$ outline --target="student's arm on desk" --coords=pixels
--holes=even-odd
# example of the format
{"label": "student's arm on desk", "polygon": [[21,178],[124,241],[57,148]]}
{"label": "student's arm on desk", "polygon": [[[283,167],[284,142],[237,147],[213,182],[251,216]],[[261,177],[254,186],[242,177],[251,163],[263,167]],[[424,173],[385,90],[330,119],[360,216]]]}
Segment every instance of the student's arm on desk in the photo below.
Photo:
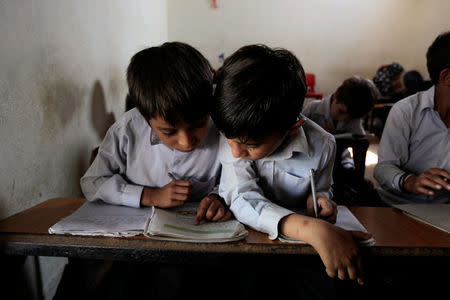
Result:
{"label": "student's arm on desk", "polygon": [[323,220],[309,217],[297,214],[291,214],[280,220],[279,227],[279,232],[288,237],[303,241],[311,245],[317,251],[325,266],[327,274],[333,278],[337,275],[339,279],[343,280],[347,278],[355,280],[360,284],[364,284],[362,264],[358,246],[355,239],[359,239],[364,240],[370,238],[370,234],[358,231],[347,231],[333,225]]}

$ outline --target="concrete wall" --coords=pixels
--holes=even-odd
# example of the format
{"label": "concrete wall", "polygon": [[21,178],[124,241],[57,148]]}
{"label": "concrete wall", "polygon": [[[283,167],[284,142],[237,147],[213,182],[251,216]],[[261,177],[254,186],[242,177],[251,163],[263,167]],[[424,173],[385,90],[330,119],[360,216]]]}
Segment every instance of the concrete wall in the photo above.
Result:
{"label": "concrete wall", "polygon": [[170,40],[181,40],[192,44],[205,54],[215,67],[221,66],[220,54],[229,55],[244,44],[263,43],[273,47],[283,47],[295,52],[307,71],[317,74],[317,89],[325,94],[333,92],[344,79],[355,73],[371,79],[380,65],[397,61],[407,69],[417,69],[426,77],[425,53],[427,48],[439,32],[450,30],[450,0],[383,0],[371,1],[349,0],[217,0],[218,9],[213,8],[212,1],[204,0],[168,0],[168,36]]}
{"label": "concrete wall", "polygon": [[[167,0],[143,1],[90,1],[86,0],[68,1],[46,0],[0,0],[0,183],[0,220],[52,197],[82,196],[78,179],[87,169],[92,149],[98,145],[110,125],[124,112],[126,91],[125,71],[131,57],[136,52],[145,47],[159,44],[167,40]],[[42,276],[41,286],[44,296],[48,297],[54,289],[63,264],[63,259],[39,258],[38,268]]]}

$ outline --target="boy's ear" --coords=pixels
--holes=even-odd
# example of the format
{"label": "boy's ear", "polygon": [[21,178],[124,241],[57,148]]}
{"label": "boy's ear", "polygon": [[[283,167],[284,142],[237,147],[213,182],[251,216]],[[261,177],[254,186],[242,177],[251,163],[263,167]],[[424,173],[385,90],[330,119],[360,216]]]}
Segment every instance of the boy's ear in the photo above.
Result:
{"label": "boy's ear", "polygon": [[307,120],[301,119],[297,121],[291,126],[291,127],[288,131],[288,136],[291,136],[296,134],[300,128],[306,121]]}
{"label": "boy's ear", "polygon": [[446,86],[450,86],[450,68],[446,68],[442,70],[441,71],[439,75],[439,81],[443,83],[442,84]]}

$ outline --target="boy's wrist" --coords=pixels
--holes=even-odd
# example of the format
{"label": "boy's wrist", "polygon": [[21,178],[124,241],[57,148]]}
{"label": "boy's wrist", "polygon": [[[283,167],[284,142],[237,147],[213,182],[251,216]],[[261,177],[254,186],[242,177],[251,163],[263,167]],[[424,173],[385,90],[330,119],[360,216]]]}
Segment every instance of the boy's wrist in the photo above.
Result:
{"label": "boy's wrist", "polygon": [[153,189],[146,187],[144,187],[141,194],[140,204],[141,208],[143,206],[154,206],[154,204],[152,200]]}

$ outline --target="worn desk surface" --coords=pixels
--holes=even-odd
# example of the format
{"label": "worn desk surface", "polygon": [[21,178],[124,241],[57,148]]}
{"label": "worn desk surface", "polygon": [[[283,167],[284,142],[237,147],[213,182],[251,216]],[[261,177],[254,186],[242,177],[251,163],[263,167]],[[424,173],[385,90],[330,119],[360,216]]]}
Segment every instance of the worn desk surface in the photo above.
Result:
{"label": "worn desk surface", "polygon": [[[142,236],[116,238],[110,237],[97,237],[62,235],[52,235],[48,233],[48,228],[64,217],[70,214],[83,204],[85,200],[81,198],[54,198],[8,218],[0,222],[0,253],[10,255],[62,256],[80,258],[168,262],[172,262],[204,260],[209,258],[213,260],[239,257],[245,259],[251,259],[256,257],[277,255],[280,259],[284,257],[290,259],[295,258],[316,256],[316,252],[311,246],[285,243],[268,240],[267,235],[249,229],[249,236],[244,240],[236,242],[222,243],[190,243],[158,241]],[[410,218],[399,211],[388,207],[350,207],[353,213],[374,237],[377,242],[375,246],[364,248],[363,252],[371,256],[418,257],[445,257],[446,261],[450,256],[450,234]]]}

